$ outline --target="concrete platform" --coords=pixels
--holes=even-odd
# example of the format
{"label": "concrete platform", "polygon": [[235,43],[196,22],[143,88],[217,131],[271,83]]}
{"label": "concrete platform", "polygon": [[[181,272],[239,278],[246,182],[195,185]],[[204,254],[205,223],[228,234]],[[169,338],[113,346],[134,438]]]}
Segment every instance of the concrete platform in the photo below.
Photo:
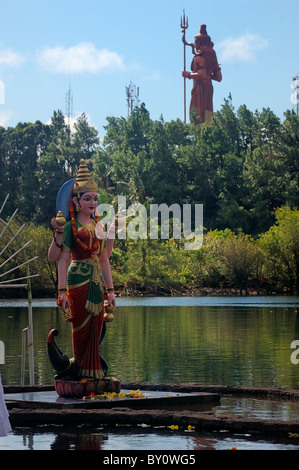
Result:
{"label": "concrete platform", "polygon": [[5,385],[4,391],[12,427],[21,426],[53,426],[60,425],[76,426],[81,425],[99,426],[99,424],[107,426],[135,426],[142,425],[167,427],[171,425],[176,425],[184,429],[189,425],[198,431],[228,431],[242,433],[251,433],[259,436],[279,436],[285,438],[290,442],[290,432],[295,436],[299,435],[299,420],[295,418],[287,421],[283,419],[268,419],[253,417],[246,417],[231,413],[223,413],[217,414],[215,411],[222,397],[231,396],[250,398],[274,399],[299,402],[299,390],[290,390],[277,388],[187,384],[159,383],[127,383],[123,385],[125,391],[135,390],[139,389],[145,393],[147,398],[139,399],[116,400],[104,403],[94,402],[89,403],[82,400],[61,399],[55,391],[53,385],[25,386]]}
{"label": "concrete platform", "polygon": [[[210,409],[218,404],[221,398],[220,394],[207,392],[191,393],[186,393],[161,391],[139,390],[143,397],[135,398],[114,398],[111,400],[105,399],[85,400],[81,399],[63,398],[59,397],[55,391],[37,391],[18,393],[9,393],[4,395],[8,409],[14,408],[45,409],[79,408],[84,409],[103,409],[119,407],[124,407],[138,409],[153,409],[157,408],[170,409],[188,409],[205,411]],[[122,393],[129,393],[131,390],[121,390]]]}

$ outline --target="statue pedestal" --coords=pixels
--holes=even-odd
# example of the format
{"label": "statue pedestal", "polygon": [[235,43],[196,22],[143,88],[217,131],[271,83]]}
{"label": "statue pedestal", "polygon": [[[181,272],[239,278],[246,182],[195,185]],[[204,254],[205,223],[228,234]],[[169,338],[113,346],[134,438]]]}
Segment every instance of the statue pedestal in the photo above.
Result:
{"label": "statue pedestal", "polygon": [[84,379],[75,381],[71,380],[64,380],[60,379],[54,380],[55,389],[58,395],[63,398],[82,398],[91,394],[99,395],[105,393],[105,392],[112,393],[112,392],[119,393],[121,388],[121,384],[119,380],[114,378],[104,378],[100,380],[90,379]]}

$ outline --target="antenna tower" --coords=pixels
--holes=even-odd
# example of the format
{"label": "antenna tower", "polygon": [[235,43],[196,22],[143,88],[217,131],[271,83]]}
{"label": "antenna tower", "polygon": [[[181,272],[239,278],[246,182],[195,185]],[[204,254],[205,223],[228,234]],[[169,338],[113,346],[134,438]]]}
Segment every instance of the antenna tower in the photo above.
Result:
{"label": "antenna tower", "polygon": [[298,116],[299,114],[299,74],[298,74],[292,78],[291,89],[292,87],[293,91],[291,95],[291,101],[293,105],[295,111]]}
{"label": "antenna tower", "polygon": [[128,108],[128,119],[134,107],[138,106],[139,102],[139,87],[136,87],[131,81],[128,87],[126,87],[127,104]]}
{"label": "antenna tower", "polygon": [[70,131],[71,124],[71,120],[73,116],[73,93],[71,87],[71,82],[69,85],[69,88],[66,94],[65,98],[66,106],[66,110],[65,115],[66,113],[67,126],[69,129]]}

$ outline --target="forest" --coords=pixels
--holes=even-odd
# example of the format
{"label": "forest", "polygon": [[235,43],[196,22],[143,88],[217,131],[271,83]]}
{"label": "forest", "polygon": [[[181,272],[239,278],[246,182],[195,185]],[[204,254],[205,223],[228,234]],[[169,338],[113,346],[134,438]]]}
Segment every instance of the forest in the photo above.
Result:
{"label": "forest", "polygon": [[[47,261],[47,251],[52,238],[50,220],[55,214],[55,203],[57,194],[64,181],[74,177],[81,157],[85,159],[93,176],[99,183],[100,201],[116,206],[118,195],[126,196],[128,203],[141,203],[149,210],[151,204],[203,205],[203,246],[197,250],[184,250],[182,239],[176,239],[171,233],[169,239],[115,240],[111,261],[115,285],[120,294],[180,294],[234,291],[239,294],[284,292],[299,293],[299,197],[298,186],[299,164],[299,117],[293,111],[285,111],[283,122],[269,109],[252,112],[244,105],[235,110],[230,95],[209,123],[184,124],[180,119],[165,122],[162,115],[159,120],[152,120],[144,103],[136,107],[128,118],[108,116],[104,136],[101,141],[98,131],[90,125],[84,112],[77,120],[72,131],[66,125],[64,115],[60,110],[54,111],[49,125],[38,121],[31,123],[19,123],[14,127],[0,128],[0,203],[9,195],[2,218],[7,221],[17,206],[19,212],[10,226],[16,230],[18,225],[26,223],[19,241],[33,239],[26,251],[28,257],[39,255],[31,270],[41,275],[32,280],[33,290],[39,294],[54,292],[57,286],[56,265]],[[6,261],[12,254],[13,245],[0,254],[2,263]],[[0,242],[6,244],[7,232]],[[19,276],[23,268],[14,273]]]}

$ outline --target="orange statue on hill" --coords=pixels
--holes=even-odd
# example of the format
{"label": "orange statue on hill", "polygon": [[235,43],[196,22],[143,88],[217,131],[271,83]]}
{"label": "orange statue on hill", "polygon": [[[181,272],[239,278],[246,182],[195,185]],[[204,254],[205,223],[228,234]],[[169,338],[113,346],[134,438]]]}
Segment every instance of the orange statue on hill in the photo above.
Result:
{"label": "orange statue on hill", "polygon": [[191,73],[185,70],[181,73],[184,78],[193,79],[193,86],[191,94],[190,111],[190,120],[193,121],[192,116],[197,115],[200,119],[200,123],[210,120],[213,114],[213,89],[212,80],[220,82],[222,79],[222,75],[220,67],[217,60],[216,54],[213,48],[214,45],[206,30],[206,25],[201,25],[199,33],[195,37],[195,44],[185,42],[185,28],[183,28],[183,41],[185,45],[191,46],[194,56],[191,65]]}

